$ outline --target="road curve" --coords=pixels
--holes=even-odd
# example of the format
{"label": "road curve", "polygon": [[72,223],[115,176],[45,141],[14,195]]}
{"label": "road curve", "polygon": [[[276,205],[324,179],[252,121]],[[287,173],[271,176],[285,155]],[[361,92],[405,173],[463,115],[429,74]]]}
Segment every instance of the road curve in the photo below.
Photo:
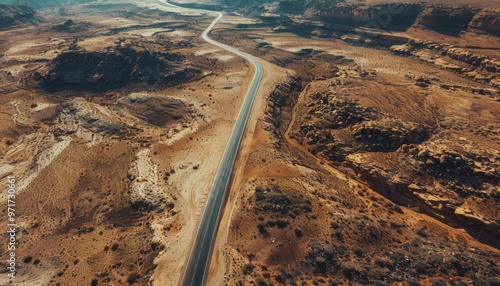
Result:
{"label": "road curve", "polygon": [[[207,276],[216,236],[225,203],[229,184],[238,151],[256,94],[262,78],[263,70],[262,65],[252,56],[227,45],[218,42],[210,38],[209,34],[213,28],[223,17],[222,13],[213,11],[193,9],[194,10],[217,15],[216,19],[206,28],[202,34],[202,38],[207,42],[244,58],[253,64],[255,68],[255,73],[251,82],[243,103],[232,130],[213,182],[198,228],[194,242],[180,284],[184,286],[200,286],[206,283]],[[160,3],[178,8],[188,9],[165,2],[161,0],[158,0]]]}

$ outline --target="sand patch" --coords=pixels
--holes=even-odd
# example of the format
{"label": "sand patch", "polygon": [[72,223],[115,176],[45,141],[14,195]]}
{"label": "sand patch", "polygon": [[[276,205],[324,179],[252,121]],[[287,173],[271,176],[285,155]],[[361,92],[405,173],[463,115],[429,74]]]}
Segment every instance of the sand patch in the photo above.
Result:
{"label": "sand patch", "polygon": [[166,29],[168,30],[163,29],[159,29],[157,28],[155,29],[140,29],[124,32],[124,34],[131,35],[136,35],[146,37],[150,37],[162,32],[167,32],[172,30]]}
{"label": "sand patch", "polygon": [[60,139],[61,140],[49,148],[41,152],[38,156],[33,167],[20,182],[18,185],[18,192],[20,192],[24,189],[37,177],[39,173],[60,155],[70,144],[72,140],[69,136],[64,138]]}

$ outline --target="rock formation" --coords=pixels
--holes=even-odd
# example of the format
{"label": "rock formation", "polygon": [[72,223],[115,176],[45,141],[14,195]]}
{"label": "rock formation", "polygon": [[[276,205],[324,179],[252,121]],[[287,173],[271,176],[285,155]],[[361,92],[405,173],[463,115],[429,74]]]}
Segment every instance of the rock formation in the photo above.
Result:
{"label": "rock formation", "polygon": [[465,7],[451,7],[429,6],[419,15],[415,23],[417,25],[425,27],[434,30],[442,32],[449,32],[465,30],[478,10]]}
{"label": "rock formation", "polygon": [[17,25],[23,23],[27,23],[33,21],[35,15],[35,11],[31,8],[25,6],[21,6],[1,5],[0,3],[0,30],[6,29],[13,25]]}
{"label": "rock formation", "polygon": [[90,90],[98,88],[104,89],[114,87],[124,86],[131,83],[154,83],[171,85],[181,83],[191,79],[200,73],[199,69],[186,65],[183,61],[185,57],[177,53],[163,53],[153,52],[126,47],[121,47],[111,51],[97,51],[93,52],[81,51],[71,51],[63,53],[56,57],[49,65],[48,72],[43,76],[42,85],[48,88]]}
{"label": "rock formation", "polygon": [[491,33],[497,36],[500,36],[500,10],[490,9],[492,10],[483,10],[476,14],[470,23],[469,28],[477,30],[485,31],[486,32]]}

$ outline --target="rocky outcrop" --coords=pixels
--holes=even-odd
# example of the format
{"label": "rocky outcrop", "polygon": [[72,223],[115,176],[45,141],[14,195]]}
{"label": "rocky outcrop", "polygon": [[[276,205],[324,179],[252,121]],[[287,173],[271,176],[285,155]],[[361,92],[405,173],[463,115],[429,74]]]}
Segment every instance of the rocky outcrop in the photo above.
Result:
{"label": "rocky outcrop", "polygon": [[28,23],[34,20],[35,12],[33,9],[25,6],[21,6],[1,5],[0,3],[0,30],[6,29],[12,26],[24,23]]}
{"label": "rocky outcrop", "polygon": [[[479,82],[492,85],[494,87],[500,87],[500,61],[490,57],[462,48],[458,48],[446,43],[437,43],[429,41],[424,41],[411,40],[407,43],[402,45],[393,45],[388,49],[397,55],[413,56],[436,66],[461,74]],[[498,91],[494,89],[489,90],[481,88],[468,90],[479,94],[492,95],[497,95]],[[429,83],[423,82],[417,82],[417,86],[427,87]]]}
{"label": "rocky outcrop", "polygon": [[422,6],[419,4],[401,4],[397,3],[374,5],[366,5],[339,3],[328,9],[321,9],[319,13],[322,20],[327,23],[335,25],[341,25],[357,27],[364,26],[371,28],[399,30],[404,30],[411,26],[419,14],[422,10]]}
{"label": "rocky outcrop", "polygon": [[365,121],[377,119],[381,114],[369,108],[360,106],[355,102],[349,100],[338,98],[327,93],[317,93],[311,96],[312,102],[308,104],[301,121],[299,129],[300,139],[313,154],[323,153],[324,155],[332,160],[338,160],[351,153],[358,147],[336,139],[330,130],[338,130],[351,127]]}
{"label": "rocky outcrop", "polygon": [[422,26],[436,31],[443,32],[449,32],[465,30],[475,15],[479,12],[477,9],[473,9],[469,7],[457,7],[435,6],[428,6],[418,17],[414,25]]}
{"label": "rocky outcrop", "polygon": [[53,26],[52,29],[54,32],[63,32],[72,33],[86,31],[91,25],[90,23],[82,22],[76,22],[70,19],[63,23],[59,24]]}
{"label": "rocky outcrop", "polygon": [[413,50],[413,49],[410,45],[406,44],[402,44],[404,45],[394,45],[390,47],[390,50],[396,54],[401,55],[409,56]]}
{"label": "rocky outcrop", "polygon": [[[393,151],[405,144],[419,143],[428,139],[429,135],[427,130],[424,126],[411,122],[406,122],[383,114],[371,108],[363,106],[352,100],[330,93],[315,93],[308,98],[308,102],[302,116],[296,137],[314,154],[321,154],[333,161],[343,160],[343,158],[355,152],[384,152]],[[349,140],[341,140],[335,136],[337,131],[344,136],[348,135],[353,138]]]}
{"label": "rocky outcrop", "polygon": [[112,51],[100,52],[72,51],[60,54],[48,66],[48,72],[41,77],[41,83],[45,88],[58,90],[73,89],[90,91],[94,90],[115,88],[127,85],[131,83],[140,83],[174,85],[187,81],[196,77],[202,71],[183,62],[184,56],[178,53],[153,52],[125,47]]}
{"label": "rocky outcrop", "polygon": [[[354,101],[340,99],[333,97],[329,94],[317,93],[312,96],[312,100],[318,104],[309,106],[305,119],[307,120],[306,124],[313,123],[318,128],[324,129],[329,128],[333,129],[344,128],[368,120],[372,120],[378,118],[379,114],[370,108],[364,107],[359,105]],[[304,125],[301,128],[302,131],[306,132],[311,129],[306,127],[308,125]],[[309,121],[309,119],[314,119],[319,119]]]}
{"label": "rocky outcrop", "polygon": [[469,28],[471,29],[483,31],[493,34],[500,37],[500,9],[495,10],[484,10],[476,14],[470,23]]}
{"label": "rocky outcrop", "polygon": [[286,1],[281,1],[278,3],[277,12],[281,12],[289,14],[301,14],[305,12],[305,5],[304,1],[300,0],[284,0]]}
{"label": "rocky outcrop", "polygon": [[27,6],[36,9],[43,9],[56,6],[60,6],[66,4],[71,4],[84,3],[93,2],[93,0],[58,0],[50,1],[46,0],[44,1],[22,0],[15,0],[16,4],[19,5]]}
{"label": "rocky outcrop", "polygon": [[119,99],[118,104],[127,108],[128,111],[138,118],[150,124],[160,127],[165,127],[170,124],[181,122],[187,124],[191,122],[197,115],[196,110],[186,102],[180,99],[166,96],[155,96],[144,94],[130,94]]}
{"label": "rocky outcrop", "polygon": [[290,212],[297,215],[302,212],[311,212],[311,207],[309,202],[309,204],[300,199],[298,196],[291,193],[285,190],[281,190],[278,186],[272,186],[264,188],[260,186],[255,189],[255,198],[256,202],[255,209],[259,211],[268,212],[281,213],[282,215],[286,215]]}
{"label": "rocky outcrop", "polygon": [[112,135],[123,132],[124,124],[117,119],[103,112],[95,105],[82,98],[75,98],[56,107],[56,115],[53,124],[53,129],[56,136],[73,134],[79,132],[81,127],[94,133],[99,133],[103,135],[108,134]]}
{"label": "rocky outcrop", "polygon": [[[389,30],[402,31],[407,29],[412,26],[421,27],[444,33],[456,34],[467,29],[489,33],[500,36],[500,10],[496,9],[479,9],[466,6],[458,7],[454,7],[441,5],[421,4],[403,4],[397,3],[372,5],[348,3],[338,3],[330,7],[319,9],[318,13],[323,22],[330,28],[335,30],[350,31],[359,27],[364,27],[379,30]],[[363,36],[367,32],[362,32]],[[373,36],[368,34],[370,38]]]}
{"label": "rocky outcrop", "polygon": [[455,216],[456,216],[467,224],[490,232],[500,237],[500,221],[495,221],[474,213],[469,209],[462,207],[458,207],[454,212]]}
{"label": "rocky outcrop", "polygon": [[494,159],[483,158],[483,156],[471,153],[463,154],[459,152],[440,148],[437,146],[427,146],[420,145],[411,147],[408,150],[409,155],[420,162],[420,168],[434,177],[440,179],[451,188],[460,193],[467,193],[474,190],[481,190],[484,182],[490,182],[494,184],[500,183],[500,164],[496,163]]}
{"label": "rocky outcrop", "polygon": [[[499,192],[495,190],[500,183],[500,158],[498,153],[480,149],[472,150],[456,146],[450,147],[448,141],[436,141],[436,127],[423,122],[414,122],[379,111],[372,107],[363,106],[359,101],[352,100],[345,88],[353,83],[338,78],[330,84],[328,89],[306,95],[300,101],[297,111],[297,120],[290,133],[290,138],[295,139],[314,155],[329,162],[333,165],[351,168],[374,189],[398,204],[412,206],[441,220],[445,219],[460,225],[469,225],[476,231],[483,229],[491,235],[498,235],[497,213],[480,208],[480,198],[487,200],[497,200]],[[437,78],[414,77],[417,86],[428,86],[436,84]],[[455,213],[458,208],[463,206],[471,206],[473,214],[460,216]],[[403,47],[394,47],[403,50],[417,44],[413,43]],[[339,88],[330,89],[334,86]]]}
{"label": "rocky outcrop", "polygon": [[284,82],[278,85],[270,94],[267,101],[268,102],[265,113],[265,117],[264,121],[270,125],[269,130],[273,131],[274,135],[279,136],[284,131],[282,127],[287,125],[281,123],[285,123],[290,119],[286,118],[283,118],[284,110],[294,105],[300,92],[302,88],[301,79],[296,76],[290,76],[287,82]]}
{"label": "rocky outcrop", "polygon": [[[488,217],[466,207],[465,201],[476,190],[480,190],[482,186],[475,186],[473,190],[462,184],[479,184],[485,177],[478,177],[478,170],[474,169],[477,164],[467,156],[450,150],[437,150],[421,149],[419,153],[415,155],[416,149],[409,148],[410,154],[422,162],[422,170],[427,170],[431,176],[437,179],[440,183],[431,182],[414,184],[418,179],[414,174],[407,174],[391,170],[372,162],[368,154],[352,154],[346,157],[348,163],[360,173],[374,189],[389,197],[394,201],[402,204],[416,206],[421,210],[439,219],[446,217],[450,219],[456,219],[475,229],[485,231],[500,237],[500,221]],[[493,184],[499,185],[499,173],[493,169],[498,167],[482,167],[484,173]],[[405,155],[400,154],[401,164],[407,166],[415,165]],[[476,193],[476,195],[489,196],[488,200],[495,200],[495,192],[489,195]],[[492,213],[480,208],[478,212],[486,212],[489,216]]]}
{"label": "rocky outcrop", "polygon": [[410,144],[419,143],[427,139],[429,135],[427,131],[423,126],[413,123],[404,122],[400,120],[391,118],[385,118],[384,120],[372,122],[372,121],[357,125],[353,130],[353,134],[355,139],[362,144],[363,148],[369,151],[388,151],[397,149],[403,144]]}
{"label": "rocky outcrop", "polygon": [[129,170],[130,190],[130,197],[133,209],[142,209],[153,210],[158,209],[161,205],[166,203],[166,194],[159,184],[158,171],[158,166],[152,161],[150,149],[143,149],[136,154],[136,158],[132,163]]}

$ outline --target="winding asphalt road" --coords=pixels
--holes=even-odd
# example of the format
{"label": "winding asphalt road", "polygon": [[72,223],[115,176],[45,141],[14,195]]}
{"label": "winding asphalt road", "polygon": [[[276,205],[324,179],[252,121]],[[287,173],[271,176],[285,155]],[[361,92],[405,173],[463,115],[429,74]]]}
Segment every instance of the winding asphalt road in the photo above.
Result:
{"label": "winding asphalt road", "polygon": [[[217,15],[216,19],[206,28],[202,34],[202,38],[207,42],[244,58],[253,64],[255,68],[255,73],[231,133],[221,160],[201,218],[195,240],[191,250],[191,253],[182,278],[181,285],[186,286],[200,286],[206,283],[207,276],[216,236],[226,199],[230,180],[238,151],[256,94],[262,78],[263,69],[260,63],[252,56],[227,45],[218,42],[210,38],[209,34],[214,27],[223,17],[223,13],[211,11],[195,9],[198,11]],[[164,1],[158,0],[162,4],[179,8],[188,9],[168,3]]]}

